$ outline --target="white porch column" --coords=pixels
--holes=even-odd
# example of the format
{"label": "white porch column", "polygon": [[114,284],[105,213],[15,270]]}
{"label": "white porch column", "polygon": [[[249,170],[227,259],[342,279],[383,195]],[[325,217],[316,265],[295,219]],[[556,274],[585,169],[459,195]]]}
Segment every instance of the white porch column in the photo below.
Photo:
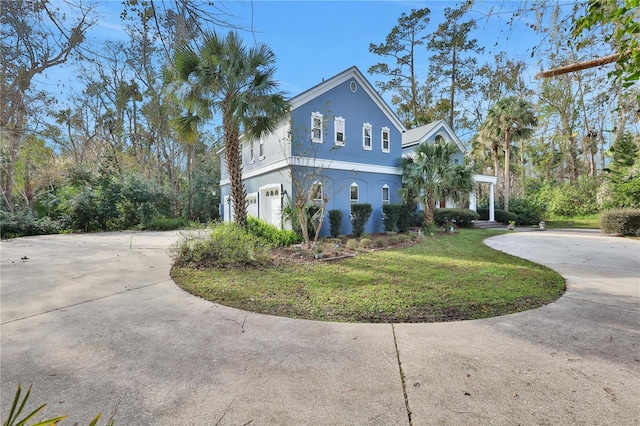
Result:
{"label": "white porch column", "polygon": [[475,184],[473,188],[469,194],[469,210],[477,211],[476,200],[476,189]]}
{"label": "white porch column", "polygon": [[470,194],[469,195],[469,209],[475,211],[477,211],[477,207],[476,202],[477,204],[476,197],[476,185],[477,185],[474,181],[474,187]]}
{"label": "white porch column", "polygon": [[489,221],[495,221],[494,200],[494,183],[490,183],[489,200]]}

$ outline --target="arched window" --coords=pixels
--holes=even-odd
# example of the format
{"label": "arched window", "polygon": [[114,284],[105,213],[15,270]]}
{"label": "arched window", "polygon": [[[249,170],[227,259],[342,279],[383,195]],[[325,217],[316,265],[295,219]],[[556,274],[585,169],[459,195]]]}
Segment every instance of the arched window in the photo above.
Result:
{"label": "arched window", "polygon": [[389,186],[385,184],[382,188],[382,204],[390,204],[390,193]]}
{"label": "arched window", "polygon": [[358,204],[359,202],[359,186],[354,181],[350,186],[350,203],[353,204]]}
{"label": "arched window", "polygon": [[323,192],[322,183],[318,181],[317,181],[315,182],[314,182],[311,188],[311,192],[310,192],[312,203],[317,206],[321,206],[321,205],[323,201]]}

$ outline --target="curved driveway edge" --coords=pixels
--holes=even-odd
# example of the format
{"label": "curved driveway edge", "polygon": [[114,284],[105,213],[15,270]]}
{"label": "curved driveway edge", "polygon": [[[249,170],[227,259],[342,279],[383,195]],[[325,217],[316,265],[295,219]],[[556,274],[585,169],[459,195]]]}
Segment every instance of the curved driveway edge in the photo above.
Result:
{"label": "curved driveway edge", "polygon": [[47,415],[69,414],[69,423],[87,424],[99,410],[107,417],[115,413],[116,424],[324,425],[475,424],[640,424],[640,242],[585,232],[546,231],[503,235],[486,240],[488,246],[547,265],[567,277],[568,292],[555,303],[528,312],[485,320],[435,324],[349,324],[313,322],[253,314],[213,304],[183,292],[170,280],[167,248],[178,233],[114,233],[33,237],[1,242],[1,333],[0,337],[1,417],[5,417],[17,383],[33,384],[32,404],[48,402]]}

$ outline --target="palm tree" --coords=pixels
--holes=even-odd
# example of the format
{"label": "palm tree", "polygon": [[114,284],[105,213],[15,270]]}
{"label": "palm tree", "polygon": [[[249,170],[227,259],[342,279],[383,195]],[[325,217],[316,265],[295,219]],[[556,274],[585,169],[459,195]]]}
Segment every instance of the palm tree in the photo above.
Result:
{"label": "palm tree", "polygon": [[[274,79],[275,67],[275,55],[267,45],[261,44],[248,48],[243,43],[238,33],[232,31],[224,38],[219,37],[216,32],[204,34],[201,46],[184,45],[176,51],[174,60],[176,70],[181,80],[190,84],[193,88],[192,93],[203,95],[193,97],[209,101],[212,108],[222,115],[225,154],[231,189],[231,196],[235,221],[245,228],[247,223],[246,194],[242,179],[242,169],[240,145],[240,135],[244,134],[249,139],[258,138],[273,131],[279,122],[289,112],[289,103],[285,101],[283,93],[277,90],[277,83]],[[176,121],[176,125],[187,134],[194,131],[202,119],[195,109],[189,111],[188,115]]]}
{"label": "palm tree", "polygon": [[403,157],[400,164],[403,174],[403,186],[401,194],[405,202],[415,205],[416,201],[420,201],[424,207],[423,214],[423,226],[433,223],[435,204],[437,200],[448,197],[455,197],[457,202],[467,197],[473,188],[472,175],[471,169],[467,166],[451,163],[451,155],[458,153],[458,148],[453,144],[425,142],[419,145],[411,156]]}
{"label": "palm tree", "polygon": [[510,176],[510,150],[512,141],[520,140],[529,138],[533,133],[535,126],[537,126],[537,119],[533,110],[532,104],[526,100],[513,96],[500,99],[488,112],[486,119],[482,126],[485,130],[485,134],[496,140],[503,139],[505,156],[504,179],[504,210],[508,212],[509,204]]}

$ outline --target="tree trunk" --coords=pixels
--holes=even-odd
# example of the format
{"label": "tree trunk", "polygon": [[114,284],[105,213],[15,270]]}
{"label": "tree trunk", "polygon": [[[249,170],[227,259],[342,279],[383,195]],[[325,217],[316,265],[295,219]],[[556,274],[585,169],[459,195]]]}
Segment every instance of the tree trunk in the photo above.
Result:
{"label": "tree trunk", "polygon": [[227,164],[227,171],[230,179],[231,195],[235,222],[245,229],[247,224],[246,195],[242,179],[242,169],[239,136],[239,129],[234,126],[233,121],[232,114],[227,105],[223,104],[223,123],[225,143],[225,152]]}
{"label": "tree trunk", "polygon": [[429,195],[424,198],[423,225],[424,228],[434,223],[434,207],[435,201],[433,196]]}
{"label": "tree trunk", "polygon": [[451,78],[450,97],[450,103],[449,120],[449,124],[451,128],[455,131],[454,126],[454,112],[455,90],[456,79],[457,61],[457,45],[453,45],[452,70]]}
{"label": "tree trunk", "polygon": [[505,159],[504,182],[504,194],[503,192],[504,200],[504,210],[508,212],[509,210],[509,202],[510,180],[510,131],[507,129],[505,133]]}

